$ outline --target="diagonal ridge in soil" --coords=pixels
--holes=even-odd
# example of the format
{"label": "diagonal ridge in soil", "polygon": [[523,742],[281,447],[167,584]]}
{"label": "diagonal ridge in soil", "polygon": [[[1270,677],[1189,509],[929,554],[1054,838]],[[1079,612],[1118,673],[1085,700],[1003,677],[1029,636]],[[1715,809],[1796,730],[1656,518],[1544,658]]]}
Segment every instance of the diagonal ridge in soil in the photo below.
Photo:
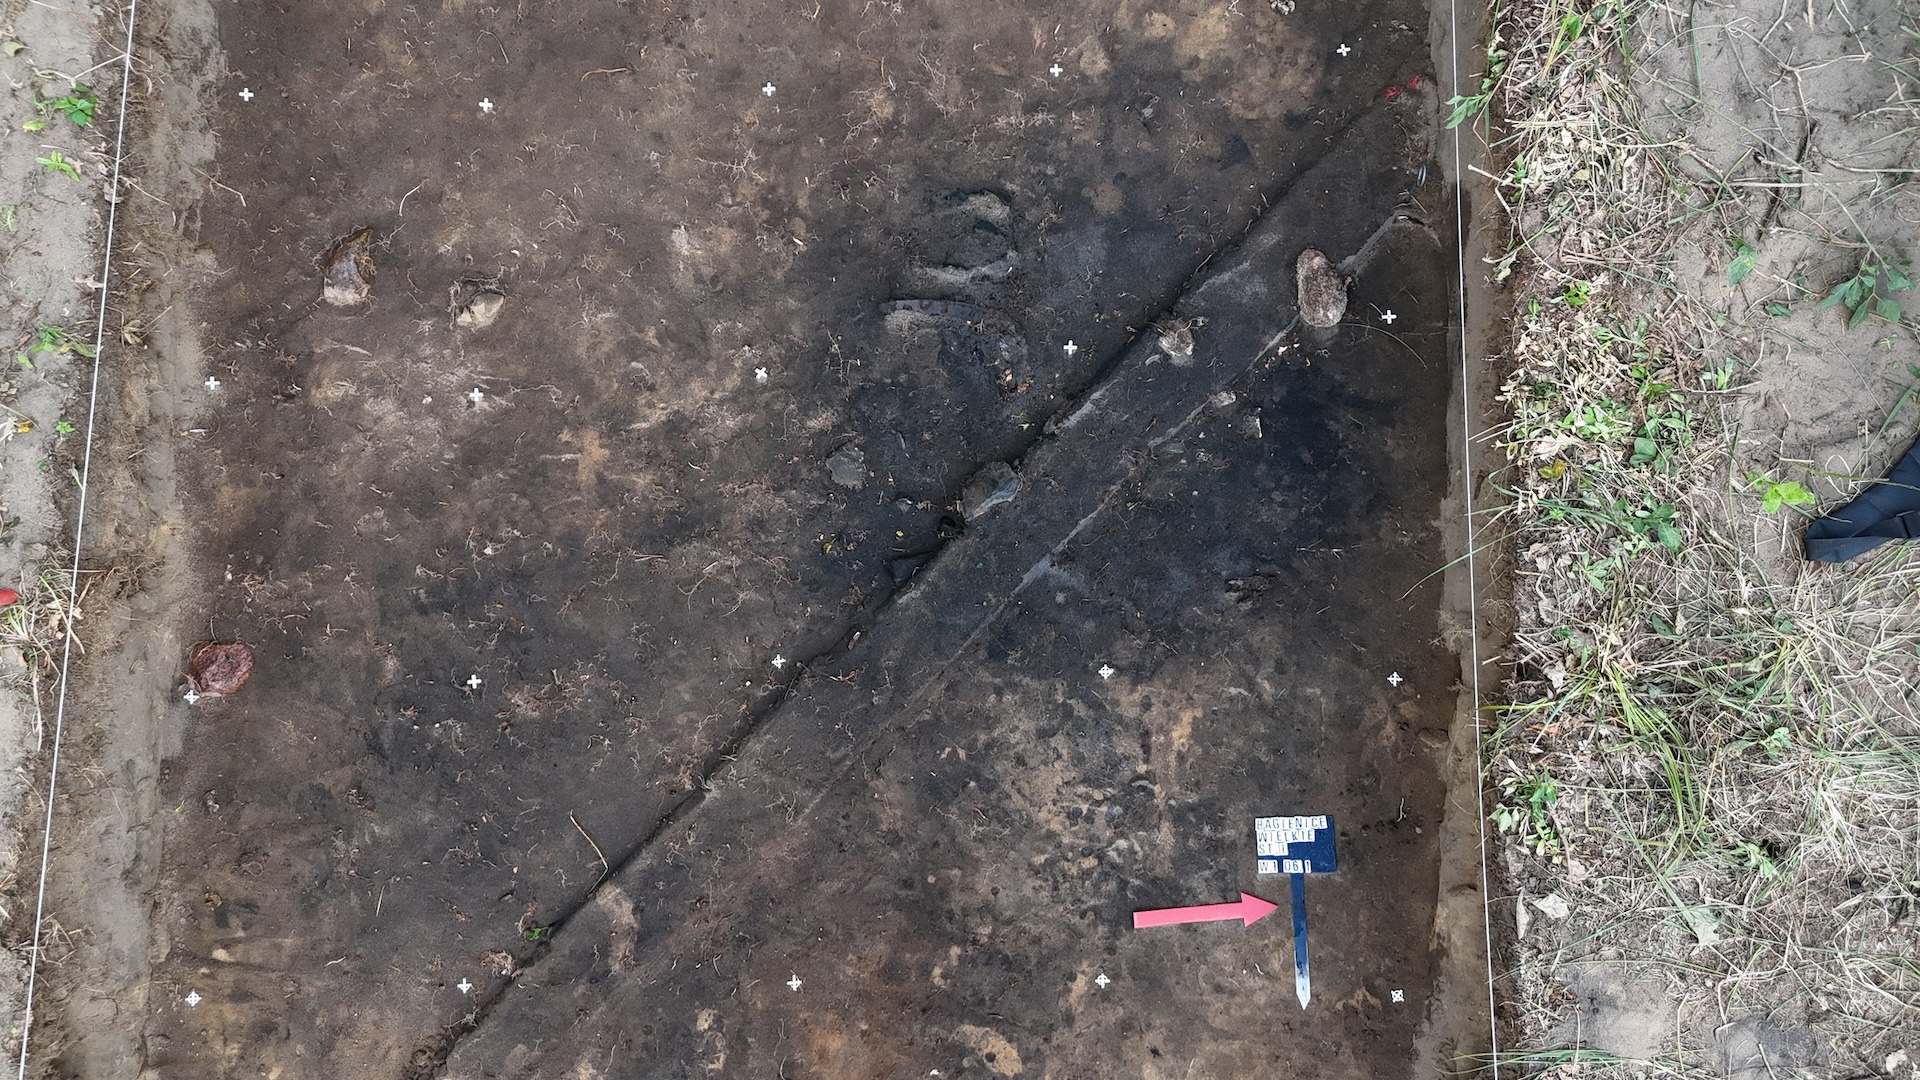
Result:
{"label": "diagonal ridge in soil", "polygon": [[[805,817],[891,724],[909,727],[957,658],[1057,564],[1069,545],[1152,462],[1154,451],[1186,429],[1216,395],[1241,380],[1288,336],[1294,326],[1293,261],[1306,245],[1359,254],[1386,231],[1408,221],[1399,208],[1408,172],[1368,160],[1380,147],[1401,145],[1405,138],[1395,111],[1376,108],[1361,115],[1335,139],[1328,153],[1268,206],[1247,230],[1202,262],[1179,297],[1160,314],[1206,326],[1191,365],[1177,367],[1160,354],[1151,334],[1135,338],[1022,453],[1022,494],[941,547],[910,588],[899,589],[875,607],[870,631],[850,630],[834,645],[796,664],[795,677],[748,714],[705,761],[696,786],[636,842],[612,858],[601,879],[551,924],[553,931],[526,955],[522,969],[575,962],[553,939],[592,906],[605,885],[635,877],[679,825],[692,834],[697,809],[705,847],[718,848],[766,830],[770,810],[788,825]],[[425,1042],[406,1073],[407,1080],[432,1076],[482,1023],[511,1001],[504,982],[460,1019]],[[567,980],[550,976],[540,981],[551,989]]]}

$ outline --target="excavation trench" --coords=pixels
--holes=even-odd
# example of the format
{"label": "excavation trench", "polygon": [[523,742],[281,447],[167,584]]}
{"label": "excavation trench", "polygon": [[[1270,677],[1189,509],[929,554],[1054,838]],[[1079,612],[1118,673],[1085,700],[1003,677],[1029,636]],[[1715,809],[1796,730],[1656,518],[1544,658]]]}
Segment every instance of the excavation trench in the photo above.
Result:
{"label": "excavation trench", "polygon": [[[1441,624],[1454,273],[1420,9],[1379,1],[1320,24],[1275,13],[1126,14],[1070,4],[1039,22],[1002,7],[778,16],[766,5],[664,11],[611,3],[545,13],[451,5],[278,13],[171,3],[142,44],[173,73],[141,149],[148,185],[133,297],[157,326],[153,355],[115,387],[123,463],[99,557],[154,568],[112,614],[91,675],[89,761],[108,782],[66,795],[60,894],[76,922],[96,916],[47,1044],[77,1074],[497,1076],[1254,1074],[1431,1071],[1450,1048],[1432,938],[1458,666]],[[1130,911],[1285,891],[1254,872],[1252,818],[1305,813],[1339,822],[1340,872],[1313,881],[1315,1002],[1297,1006],[1284,924],[1132,932]],[[1347,320],[1326,332],[1295,328],[1292,265],[1304,246],[1355,259]],[[186,645],[209,636],[252,643],[256,670],[241,694],[185,705],[175,680]],[[363,225],[374,230],[369,304],[321,305],[318,256]],[[954,505],[995,462],[1018,474],[1018,493],[954,529]],[[133,828],[141,838],[109,875],[75,857],[92,836]],[[491,326],[457,318],[478,280],[507,297]],[[214,100],[212,141],[185,137],[195,93]]]}

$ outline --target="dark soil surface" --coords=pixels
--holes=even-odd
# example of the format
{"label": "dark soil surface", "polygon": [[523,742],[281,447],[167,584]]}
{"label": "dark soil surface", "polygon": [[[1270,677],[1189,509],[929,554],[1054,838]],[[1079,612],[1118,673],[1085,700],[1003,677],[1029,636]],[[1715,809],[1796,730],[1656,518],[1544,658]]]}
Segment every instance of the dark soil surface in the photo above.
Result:
{"label": "dark soil surface", "polygon": [[[1430,1002],[1441,770],[1459,662],[1439,641],[1452,258],[1427,168],[1433,111],[1422,7],[1390,0],[1280,13],[1264,5],[1096,6],[708,3],[219,5],[227,77],[211,82],[218,182],[177,226],[208,258],[179,272],[197,294],[209,387],[184,486],[204,573],[174,632],[253,646],[252,676],[236,695],[194,703],[161,767],[153,984],[133,1076],[764,1077],[1409,1075]],[[1295,1003],[1287,920],[1132,931],[1133,909],[1286,895],[1285,879],[1254,876],[1254,816],[1334,814],[1342,868],[1309,882],[1316,998]],[[1357,274],[1344,325],[1308,332],[1293,316],[1293,260],[1311,245]],[[367,304],[322,305],[322,256],[361,227],[373,230]]]}

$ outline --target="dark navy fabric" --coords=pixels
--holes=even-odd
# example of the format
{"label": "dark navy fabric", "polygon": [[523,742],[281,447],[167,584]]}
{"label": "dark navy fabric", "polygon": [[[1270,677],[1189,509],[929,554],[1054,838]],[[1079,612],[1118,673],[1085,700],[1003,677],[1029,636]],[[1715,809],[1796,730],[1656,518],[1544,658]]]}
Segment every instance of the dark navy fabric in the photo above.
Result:
{"label": "dark navy fabric", "polygon": [[1920,535],[1920,441],[1916,442],[1883,480],[1875,484],[1849,504],[1810,524],[1802,538],[1807,559],[1834,564],[1855,558],[1891,540],[1908,540]]}

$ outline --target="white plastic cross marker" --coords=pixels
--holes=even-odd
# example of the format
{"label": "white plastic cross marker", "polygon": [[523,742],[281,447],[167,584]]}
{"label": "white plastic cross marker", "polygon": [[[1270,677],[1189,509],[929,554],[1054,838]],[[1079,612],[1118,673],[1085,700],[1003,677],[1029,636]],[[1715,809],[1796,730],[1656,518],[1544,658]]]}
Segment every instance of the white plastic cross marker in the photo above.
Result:
{"label": "white plastic cross marker", "polygon": [[221,387],[223,383],[215,377],[210,375],[206,380],[204,384],[209,392],[217,392]]}
{"label": "white plastic cross marker", "polygon": [[197,993],[197,990],[190,990],[189,994],[185,997],[184,1001],[191,1008],[195,1008],[203,1000],[202,996]]}
{"label": "white plastic cross marker", "polygon": [[1094,981],[1096,985],[1099,989],[1103,990],[1113,981],[1102,972],[1097,977]]}
{"label": "white plastic cross marker", "polygon": [[759,367],[754,370],[754,375],[756,383],[766,383],[769,378],[769,372],[767,368],[763,367]]}
{"label": "white plastic cross marker", "polygon": [[1389,676],[1387,681],[1396,688],[1406,680],[1396,671]]}
{"label": "white plastic cross marker", "polygon": [[488,98],[483,98],[478,104],[479,109],[485,114],[489,114],[496,108],[495,104]]}
{"label": "white plastic cross marker", "polygon": [[473,405],[478,406],[484,400],[485,394],[483,390],[476,387],[469,392],[466,397]]}
{"label": "white plastic cross marker", "polygon": [[190,686],[182,699],[190,705],[195,704],[202,697]]}
{"label": "white plastic cross marker", "polygon": [[1350,54],[1353,50],[1350,46],[1343,42],[1335,51],[1344,58]]}
{"label": "white plastic cross marker", "polygon": [[1063,351],[1070,360],[1080,349],[1080,348],[1071,338],[1063,347]]}
{"label": "white plastic cross marker", "polygon": [[761,88],[761,92],[766,96],[770,98],[774,95],[777,89],[775,85],[769,81]]}
{"label": "white plastic cross marker", "polygon": [[1405,999],[1405,994],[1403,989],[1394,989],[1390,991],[1391,1001],[1394,1003],[1404,1003]]}
{"label": "white plastic cross marker", "polygon": [[483,680],[476,674],[470,674],[469,678],[465,683],[466,687],[471,690],[478,690],[483,684]]}
{"label": "white plastic cross marker", "polygon": [[1380,317],[1382,322],[1390,325],[1399,317],[1390,309],[1383,312]]}
{"label": "white plastic cross marker", "polygon": [[1048,69],[1050,74],[1057,78],[1063,73],[1064,69],[1056,62]]}
{"label": "white plastic cross marker", "polygon": [[799,991],[803,984],[801,978],[794,973],[785,985],[795,992]]}
{"label": "white plastic cross marker", "polygon": [[248,88],[244,88],[237,94],[244,102],[250,102],[256,95]]}
{"label": "white plastic cross marker", "polygon": [[469,994],[473,987],[469,980],[464,977],[460,983],[456,984],[456,988],[464,995]]}
{"label": "white plastic cross marker", "polygon": [[1110,679],[1112,675],[1117,674],[1116,669],[1112,668],[1110,664],[1104,664],[1096,671],[1104,681]]}
{"label": "white plastic cross marker", "polygon": [[777,670],[783,670],[785,665],[790,661],[782,655],[778,654],[771,660],[772,666]]}

